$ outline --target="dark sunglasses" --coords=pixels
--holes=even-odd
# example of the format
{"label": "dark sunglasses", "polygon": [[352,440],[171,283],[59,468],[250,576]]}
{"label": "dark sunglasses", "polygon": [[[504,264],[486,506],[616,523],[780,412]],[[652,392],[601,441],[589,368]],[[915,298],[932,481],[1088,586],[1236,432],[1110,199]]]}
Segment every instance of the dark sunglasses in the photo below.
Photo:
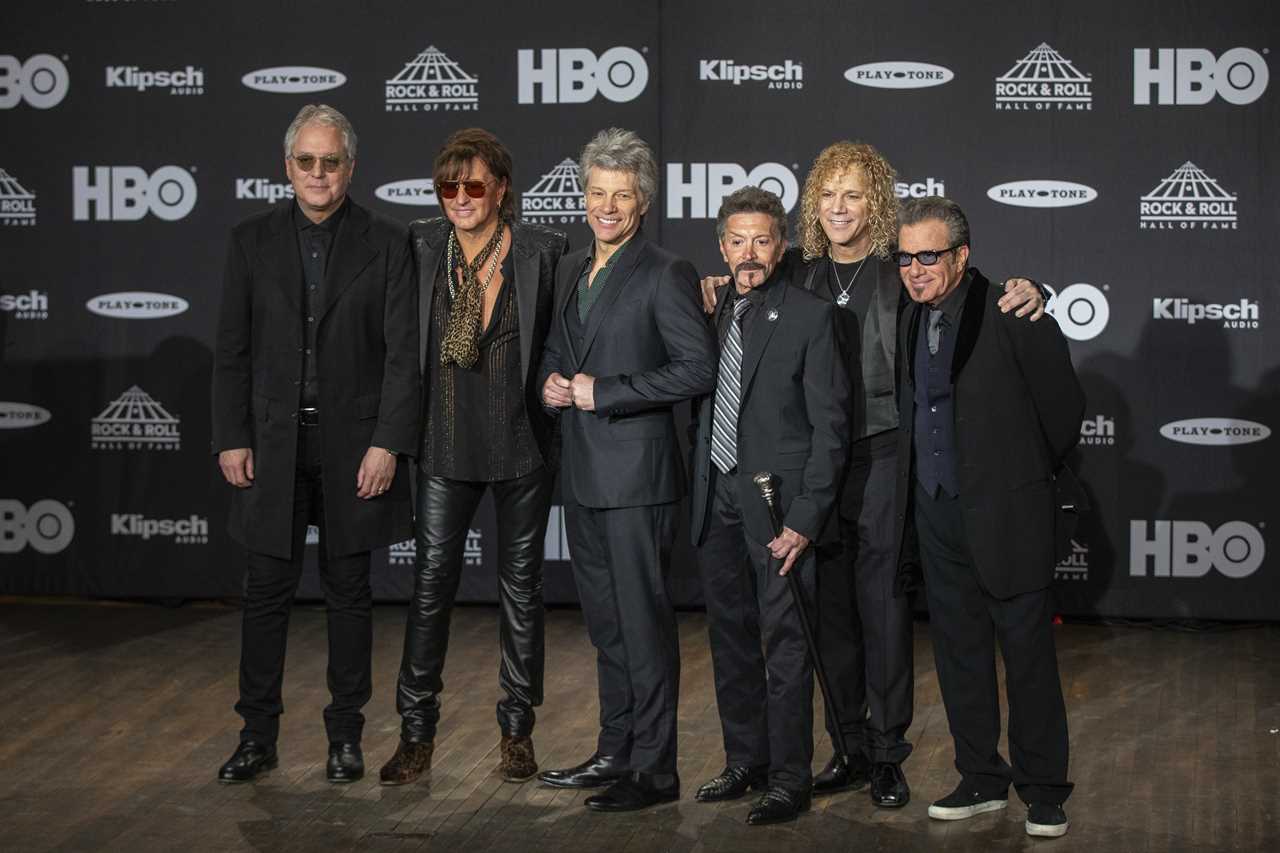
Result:
{"label": "dark sunglasses", "polygon": [[318,159],[325,173],[332,174],[341,168],[345,162],[345,157],[330,155],[319,158],[310,154],[303,154],[299,155],[291,155],[291,158],[302,171],[310,175]]}
{"label": "dark sunglasses", "polygon": [[454,199],[458,194],[460,189],[465,190],[467,196],[474,199],[479,199],[484,197],[487,191],[488,182],[477,180],[443,180],[435,183],[435,187],[439,195],[446,199]]}
{"label": "dark sunglasses", "polygon": [[912,266],[913,260],[918,260],[922,266],[932,266],[938,263],[943,255],[956,249],[965,244],[958,244],[941,250],[927,250],[915,253],[909,253],[900,251],[895,253],[894,256],[899,266],[904,268]]}

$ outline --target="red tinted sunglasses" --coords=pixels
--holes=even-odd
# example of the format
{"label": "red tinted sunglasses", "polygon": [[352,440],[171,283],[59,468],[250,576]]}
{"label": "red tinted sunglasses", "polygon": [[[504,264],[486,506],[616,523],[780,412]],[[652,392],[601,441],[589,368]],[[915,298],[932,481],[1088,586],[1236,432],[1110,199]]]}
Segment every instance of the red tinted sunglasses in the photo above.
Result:
{"label": "red tinted sunglasses", "polygon": [[483,198],[487,191],[488,181],[468,180],[464,181],[454,180],[436,181],[435,187],[440,196],[446,199],[455,199],[461,189],[465,191],[467,196],[476,199]]}

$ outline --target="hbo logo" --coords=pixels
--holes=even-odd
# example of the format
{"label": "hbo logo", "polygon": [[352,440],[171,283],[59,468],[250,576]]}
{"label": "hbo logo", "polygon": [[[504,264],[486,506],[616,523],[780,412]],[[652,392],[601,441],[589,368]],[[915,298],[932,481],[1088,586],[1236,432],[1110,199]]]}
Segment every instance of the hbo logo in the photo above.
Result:
{"label": "hbo logo", "polygon": [[1152,535],[1148,538],[1146,521],[1130,520],[1130,576],[1146,577],[1149,557],[1154,577],[1203,577],[1215,568],[1223,575],[1235,579],[1248,577],[1258,569],[1265,557],[1266,547],[1260,531],[1250,524],[1239,521],[1226,522],[1215,531],[1201,521],[1154,521]]}
{"label": "hbo logo", "polygon": [[57,501],[48,499],[37,501],[28,510],[18,500],[0,499],[0,553],[17,553],[29,544],[36,551],[46,554],[60,553],[71,541],[75,531],[74,519],[66,506]]}
{"label": "hbo logo", "polygon": [[1153,67],[1150,49],[1134,49],[1134,104],[1150,105],[1150,88],[1156,87],[1158,103],[1162,105],[1197,105],[1209,103],[1216,94],[1231,104],[1242,105],[1254,102],[1263,94],[1269,82],[1269,69],[1261,54],[1248,48],[1238,47],[1227,51],[1218,59],[1209,50],[1192,48],[1158,50],[1158,57]]}
{"label": "hbo logo", "polygon": [[149,212],[162,220],[177,221],[188,215],[195,206],[198,192],[195,180],[188,171],[176,166],[163,166],[150,175],[144,170],[136,166],[94,167],[91,179],[89,167],[79,166],[73,168],[74,220],[123,221],[139,221]]}
{"label": "hbo logo", "polygon": [[36,54],[22,64],[12,55],[0,55],[0,109],[11,109],[24,100],[31,106],[38,109],[49,109],[61,103],[69,88],[69,73],[62,61],[50,54]]}
{"label": "hbo logo", "polygon": [[583,48],[545,49],[540,50],[540,64],[535,64],[535,50],[524,49],[518,50],[518,104],[535,104],[534,87],[540,89],[541,103],[583,103],[591,100],[599,93],[615,103],[632,101],[644,91],[649,75],[648,63],[639,52],[629,47],[612,47],[597,57],[591,50]]}
{"label": "hbo logo", "polygon": [[684,177],[684,163],[667,163],[667,218],[679,219],[684,217],[685,201],[689,201],[689,216],[694,219],[714,217],[725,197],[743,186],[757,186],[779,196],[786,211],[790,212],[798,199],[799,185],[794,173],[784,165],[774,162],[760,164],[749,172],[741,165],[734,163],[688,163],[688,179]]}

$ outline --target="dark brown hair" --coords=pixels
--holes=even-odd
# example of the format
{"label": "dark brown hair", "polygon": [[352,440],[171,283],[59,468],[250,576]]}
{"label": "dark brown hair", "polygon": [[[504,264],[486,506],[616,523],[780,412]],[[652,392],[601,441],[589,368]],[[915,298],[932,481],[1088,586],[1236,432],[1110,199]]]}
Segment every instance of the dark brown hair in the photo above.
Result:
{"label": "dark brown hair", "polygon": [[512,159],[509,152],[496,136],[481,128],[465,128],[455,132],[447,138],[435,159],[433,167],[433,181],[457,180],[473,158],[480,158],[498,182],[505,185],[505,193],[499,211],[500,221],[511,223],[515,218],[515,200],[512,185]]}

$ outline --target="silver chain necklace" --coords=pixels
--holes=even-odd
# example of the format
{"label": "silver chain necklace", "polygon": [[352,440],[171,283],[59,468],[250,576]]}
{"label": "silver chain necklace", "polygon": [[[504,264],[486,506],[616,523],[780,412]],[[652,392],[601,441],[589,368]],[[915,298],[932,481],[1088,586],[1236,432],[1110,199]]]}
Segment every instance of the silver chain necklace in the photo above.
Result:
{"label": "silver chain necklace", "polygon": [[862,258],[847,287],[841,282],[838,271],[833,258],[829,257],[833,275],[841,292],[836,299],[836,304],[842,307],[846,306],[850,300],[850,292],[855,284],[863,266],[869,256],[869,253]]}
{"label": "silver chain necklace", "polygon": [[[455,246],[459,257],[465,264],[465,256],[457,242],[455,233],[451,232],[447,245],[447,251],[446,264],[449,270],[448,287],[451,301],[456,299],[455,274]],[[499,222],[499,230],[489,264],[488,272],[480,286],[480,293],[482,297],[486,293],[498,266],[498,260],[502,247],[502,224]]]}

